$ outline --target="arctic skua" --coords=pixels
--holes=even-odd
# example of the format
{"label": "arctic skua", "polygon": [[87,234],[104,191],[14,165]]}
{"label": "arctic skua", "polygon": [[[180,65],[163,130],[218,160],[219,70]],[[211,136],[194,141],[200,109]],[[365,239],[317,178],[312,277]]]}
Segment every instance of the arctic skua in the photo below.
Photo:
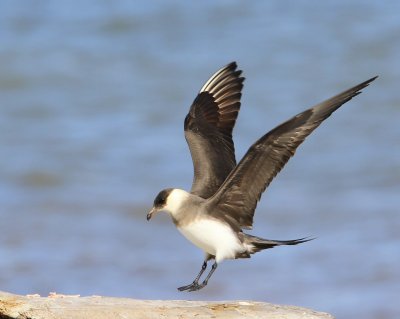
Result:
{"label": "arctic skua", "polygon": [[[184,132],[191,153],[194,169],[194,178],[190,192],[175,188],[164,189],[156,196],[153,206],[147,217],[149,221],[156,212],[163,211],[169,213],[176,227],[191,242],[204,251],[205,257],[200,272],[191,284],[178,288],[181,291],[195,291],[205,287],[219,264],[226,259],[248,258],[258,251],[283,245],[296,245],[311,240],[311,238],[303,238],[292,240],[271,240],[247,234],[242,229],[252,229],[254,212],[262,194],[277,174],[294,154],[297,148],[313,130],[317,127],[337,109],[358,94],[377,77],[373,77],[297,115],[268,132],[253,144],[238,164],[236,163],[232,133],[241,105],[240,101],[244,78],[241,70],[237,70],[237,64],[232,62],[219,70],[204,84],[190,108],[184,122]],[[200,284],[199,281],[210,260],[214,260],[211,270]]]}

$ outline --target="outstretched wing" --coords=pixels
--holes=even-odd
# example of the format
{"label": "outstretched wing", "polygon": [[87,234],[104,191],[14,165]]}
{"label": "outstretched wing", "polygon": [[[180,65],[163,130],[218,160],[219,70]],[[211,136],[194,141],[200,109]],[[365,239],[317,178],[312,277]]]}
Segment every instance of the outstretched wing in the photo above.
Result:
{"label": "outstretched wing", "polygon": [[194,178],[191,193],[192,193],[204,198],[209,198],[215,193],[236,165],[234,145],[232,138],[232,131],[236,121],[240,107],[240,101],[244,78],[240,76],[243,71],[237,69],[237,63],[233,62],[219,70],[204,84],[192,105],[184,123],[185,137],[189,146],[192,158],[194,169]]}
{"label": "outstretched wing", "polygon": [[254,213],[256,206],[263,192],[277,174],[294,154],[297,147],[304,141],[306,137],[337,109],[355,96],[361,93],[360,90],[364,88],[377,77],[374,77],[299,114],[275,128],[262,137],[252,145],[235,169],[231,173],[215,195],[208,200],[208,211],[225,220],[231,224],[236,225],[242,228],[252,228]]}

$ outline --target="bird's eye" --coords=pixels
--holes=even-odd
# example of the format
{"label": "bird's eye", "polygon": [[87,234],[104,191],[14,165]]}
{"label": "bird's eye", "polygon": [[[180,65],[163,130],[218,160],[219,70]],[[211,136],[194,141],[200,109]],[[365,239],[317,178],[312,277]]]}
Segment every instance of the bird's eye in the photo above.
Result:
{"label": "bird's eye", "polygon": [[154,205],[157,206],[161,206],[165,204],[166,200],[166,198],[163,192],[160,192],[157,196],[154,201]]}
{"label": "bird's eye", "polygon": [[164,189],[158,194],[154,201],[154,206],[162,207],[166,205],[167,199],[172,190],[173,189]]}
{"label": "bird's eye", "polygon": [[161,205],[165,203],[165,199],[163,198],[161,198],[157,197],[155,201],[156,206],[157,205]]}

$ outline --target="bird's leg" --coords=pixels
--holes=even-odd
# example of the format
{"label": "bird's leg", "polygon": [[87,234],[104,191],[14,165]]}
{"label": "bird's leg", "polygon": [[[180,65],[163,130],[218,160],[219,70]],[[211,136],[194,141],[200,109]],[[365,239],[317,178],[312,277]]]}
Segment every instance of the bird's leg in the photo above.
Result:
{"label": "bird's leg", "polygon": [[204,281],[200,284],[197,283],[190,288],[189,291],[196,291],[201,289],[205,287],[207,284],[210,278],[216,269],[218,265],[217,262],[213,262],[215,263],[212,266],[212,268],[207,276]]}
{"label": "bird's leg", "polygon": [[183,291],[191,289],[194,287],[198,286],[198,282],[201,276],[207,267],[207,261],[206,259],[203,263],[203,264],[199,273],[191,284],[184,286],[178,288],[179,291]]}

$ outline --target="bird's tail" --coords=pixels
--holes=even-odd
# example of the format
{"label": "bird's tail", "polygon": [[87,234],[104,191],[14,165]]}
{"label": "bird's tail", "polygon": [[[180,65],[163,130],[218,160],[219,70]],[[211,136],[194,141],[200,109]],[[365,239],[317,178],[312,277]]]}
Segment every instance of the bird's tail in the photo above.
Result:
{"label": "bird's tail", "polygon": [[249,248],[248,251],[251,254],[255,253],[262,250],[272,248],[276,246],[287,245],[295,245],[309,241],[314,239],[316,238],[312,238],[306,237],[302,238],[293,240],[274,240],[264,239],[259,237],[246,234],[243,235],[245,235],[244,240],[246,245],[247,244]]}

